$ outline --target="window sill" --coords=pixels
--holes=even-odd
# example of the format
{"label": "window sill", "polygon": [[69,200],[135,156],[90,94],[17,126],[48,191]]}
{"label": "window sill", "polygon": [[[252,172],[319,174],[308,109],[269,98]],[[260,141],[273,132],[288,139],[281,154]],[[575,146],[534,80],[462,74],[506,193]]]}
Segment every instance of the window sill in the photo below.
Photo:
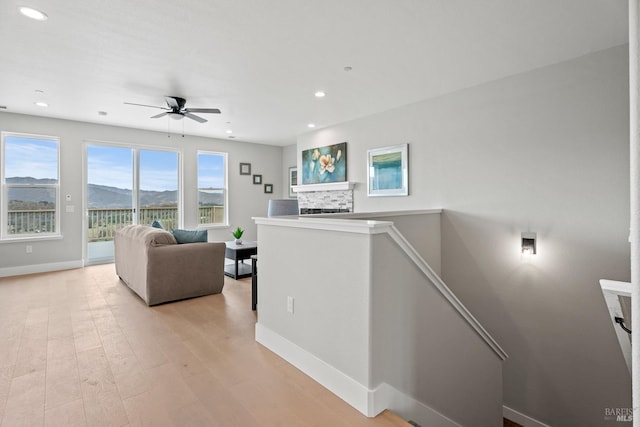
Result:
{"label": "window sill", "polygon": [[3,243],[16,243],[29,242],[42,241],[59,240],[63,240],[63,235],[59,234],[49,234],[51,235],[35,236],[32,235],[23,237],[13,237],[5,238],[0,240],[0,244]]}
{"label": "window sill", "polygon": [[228,224],[201,224],[197,226],[196,229],[226,229],[230,227],[230,225]]}

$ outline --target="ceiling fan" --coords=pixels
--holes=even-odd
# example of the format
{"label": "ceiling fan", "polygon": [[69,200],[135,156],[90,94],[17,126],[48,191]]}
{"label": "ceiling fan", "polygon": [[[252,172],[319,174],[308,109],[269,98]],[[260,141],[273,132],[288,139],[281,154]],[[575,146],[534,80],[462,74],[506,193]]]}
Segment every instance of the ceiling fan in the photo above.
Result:
{"label": "ceiling fan", "polygon": [[161,109],[165,111],[150,118],[158,118],[168,116],[174,119],[179,120],[186,117],[201,123],[207,122],[207,120],[192,113],[204,113],[221,114],[220,110],[216,108],[185,108],[186,99],[180,97],[170,96],[164,96],[168,107],[163,107],[141,104],[126,102],[124,104],[147,107]]}

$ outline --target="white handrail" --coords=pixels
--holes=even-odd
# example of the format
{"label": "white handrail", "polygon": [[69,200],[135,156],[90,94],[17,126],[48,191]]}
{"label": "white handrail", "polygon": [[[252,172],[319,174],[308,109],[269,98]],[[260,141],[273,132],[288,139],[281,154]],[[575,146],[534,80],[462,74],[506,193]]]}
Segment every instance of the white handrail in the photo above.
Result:
{"label": "white handrail", "polygon": [[502,360],[506,360],[508,355],[478,321],[468,310],[422,257],[398,230],[393,224],[387,231],[390,236],[423,273],[434,285],[445,298],[497,355]]}
{"label": "white handrail", "polygon": [[[624,318],[619,298],[620,296],[631,298],[631,283],[604,279],[600,279],[600,284],[608,309],[612,323],[624,357],[630,373],[631,371],[631,342],[629,334],[617,325],[616,318]],[[634,328],[639,326],[631,325]]]}

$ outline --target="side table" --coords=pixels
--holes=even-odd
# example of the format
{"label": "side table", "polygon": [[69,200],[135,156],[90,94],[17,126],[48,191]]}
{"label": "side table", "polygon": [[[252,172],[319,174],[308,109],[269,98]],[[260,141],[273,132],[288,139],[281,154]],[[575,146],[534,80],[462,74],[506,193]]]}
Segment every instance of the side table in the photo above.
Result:
{"label": "side table", "polygon": [[257,255],[257,242],[253,241],[243,241],[243,243],[239,245],[234,242],[236,241],[226,241],[225,259],[226,258],[234,261],[234,265],[225,265],[225,275],[237,280],[241,278],[250,277],[252,274],[252,268],[250,264],[246,264],[242,261],[249,259],[253,255]]}

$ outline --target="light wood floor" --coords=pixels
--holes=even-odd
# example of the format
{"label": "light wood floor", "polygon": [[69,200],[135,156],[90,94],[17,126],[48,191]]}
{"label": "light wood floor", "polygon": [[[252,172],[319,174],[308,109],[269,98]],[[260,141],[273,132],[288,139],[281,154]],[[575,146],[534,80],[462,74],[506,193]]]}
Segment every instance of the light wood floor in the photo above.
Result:
{"label": "light wood floor", "polygon": [[227,279],[223,293],[149,308],[117,279],[112,264],[68,271],[0,279],[0,412],[1,426],[286,426],[409,426],[391,414],[386,412],[374,419],[368,419],[285,361],[255,342],[254,337],[255,313],[250,310],[250,278],[239,281]]}

